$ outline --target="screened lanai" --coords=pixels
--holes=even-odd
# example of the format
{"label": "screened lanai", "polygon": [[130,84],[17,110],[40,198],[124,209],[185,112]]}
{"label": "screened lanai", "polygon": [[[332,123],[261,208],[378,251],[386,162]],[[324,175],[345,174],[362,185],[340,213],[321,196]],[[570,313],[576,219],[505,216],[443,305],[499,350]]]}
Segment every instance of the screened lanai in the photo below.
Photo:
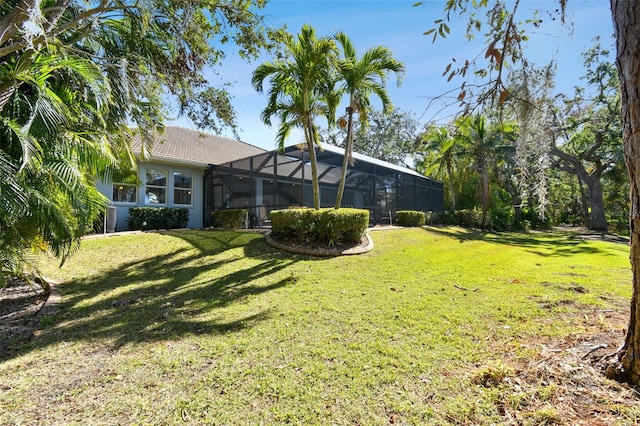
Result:
{"label": "screened lanai", "polygon": [[[308,151],[298,146],[290,146],[280,153],[276,151],[263,153],[220,165],[210,165],[205,173],[204,192],[204,223],[209,226],[212,211],[222,209],[241,208],[249,210],[252,225],[260,224],[260,218],[272,210],[300,206],[313,207],[313,195],[311,183],[311,170]],[[342,206],[369,209],[371,224],[388,223],[397,210],[443,211],[443,188],[442,183],[411,170],[366,156],[354,153],[355,166],[349,166]],[[321,207],[334,207],[340,177],[344,149],[325,144],[320,149],[316,149],[317,156]]]}

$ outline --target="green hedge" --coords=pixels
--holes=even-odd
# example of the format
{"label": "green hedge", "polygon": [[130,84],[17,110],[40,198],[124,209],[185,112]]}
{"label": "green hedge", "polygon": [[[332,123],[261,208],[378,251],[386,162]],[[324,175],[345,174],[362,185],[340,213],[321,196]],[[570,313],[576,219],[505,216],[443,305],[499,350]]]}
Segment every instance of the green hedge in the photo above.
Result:
{"label": "green hedge", "polygon": [[535,212],[527,210],[523,210],[518,221],[513,208],[491,209],[487,214],[486,222],[483,226],[482,219],[482,210],[477,208],[468,210],[458,210],[454,213],[446,212],[429,212],[427,215],[427,223],[431,225],[456,225],[471,228],[490,230],[500,232],[522,229],[526,230],[532,227],[538,229],[546,229],[550,226],[549,222],[541,221]]}
{"label": "green hedge", "polygon": [[243,209],[228,209],[224,210],[219,210],[211,212],[212,224],[213,226],[228,229],[237,229],[243,227],[244,222],[247,214],[247,210]]}
{"label": "green hedge", "polygon": [[189,219],[189,212],[187,208],[168,208],[146,207],[134,207],[129,209],[128,226],[130,230],[143,230],[166,229],[176,229],[186,227]]}
{"label": "green hedge", "polygon": [[404,210],[402,211],[396,211],[396,221],[397,225],[405,227],[420,227],[425,225],[426,221],[426,215],[423,211]]}
{"label": "green hedge", "polygon": [[327,208],[318,210],[304,208],[300,209],[272,210],[270,214],[272,229],[272,236],[277,239],[306,244],[332,245],[358,243],[366,231],[369,223],[369,210],[344,208],[340,209]]}

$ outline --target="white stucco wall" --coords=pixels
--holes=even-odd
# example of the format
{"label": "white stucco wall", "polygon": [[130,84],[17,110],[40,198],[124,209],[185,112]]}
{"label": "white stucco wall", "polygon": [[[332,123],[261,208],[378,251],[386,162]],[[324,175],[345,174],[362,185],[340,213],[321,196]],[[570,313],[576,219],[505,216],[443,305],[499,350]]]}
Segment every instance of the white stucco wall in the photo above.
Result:
{"label": "white stucco wall", "polygon": [[[111,205],[117,207],[117,220],[116,231],[121,231],[128,230],[128,225],[129,209],[132,207],[140,207],[144,206],[153,207],[174,207],[187,208],[189,212],[189,221],[187,227],[192,228],[201,228],[203,225],[203,186],[205,166],[188,166],[169,163],[155,162],[151,163],[143,163],[139,164],[138,176],[143,183],[137,190],[137,199],[135,203],[113,202],[113,184],[110,182],[97,182],[97,189],[111,201]],[[146,197],[145,178],[147,169],[152,169],[166,171],[168,176],[166,200],[166,204],[161,205],[155,204],[146,204]],[[192,202],[191,206],[181,205],[174,204],[174,172],[188,173],[192,175]]]}

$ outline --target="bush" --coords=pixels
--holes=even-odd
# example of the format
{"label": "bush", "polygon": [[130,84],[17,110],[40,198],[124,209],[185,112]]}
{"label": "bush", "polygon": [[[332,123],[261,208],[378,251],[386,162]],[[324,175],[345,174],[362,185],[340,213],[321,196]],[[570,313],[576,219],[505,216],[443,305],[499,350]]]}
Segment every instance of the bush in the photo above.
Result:
{"label": "bush", "polygon": [[482,219],[482,209],[465,209],[456,211],[454,215],[457,224],[464,227],[480,229],[487,228],[491,228],[491,218],[489,213],[486,219],[487,223],[483,226]]}
{"label": "bush", "polygon": [[[447,212],[429,212],[427,215],[427,223],[430,225],[455,225],[465,227],[483,229],[482,218],[482,211],[479,209],[468,210],[467,208],[462,210],[456,210],[455,213]],[[491,228],[492,224],[492,219],[489,211],[487,214],[487,224],[486,228]]]}
{"label": "bush", "polygon": [[219,210],[211,212],[212,224],[213,226],[228,229],[236,229],[242,227],[247,215],[247,210],[243,209],[227,209],[225,210]]}
{"label": "bush", "polygon": [[369,210],[346,209],[296,209],[276,210],[270,211],[273,238],[299,243],[308,244],[329,245],[358,243],[367,229],[369,221]]}
{"label": "bush", "polygon": [[145,207],[134,207],[129,209],[128,227],[132,230],[174,229],[186,227],[189,219],[189,212],[187,208],[167,208]]}
{"label": "bush", "polygon": [[509,231],[513,230],[515,226],[515,212],[513,208],[509,207],[508,208],[494,209],[490,211],[492,227],[493,230],[498,232]]}
{"label": "bush", "polygon": [[405,211],[396,211],[396,222],[399,226],[408,227],[420,227],[425,225],[426,221],[426,216],[424,212],[420,211],[407,210]]}

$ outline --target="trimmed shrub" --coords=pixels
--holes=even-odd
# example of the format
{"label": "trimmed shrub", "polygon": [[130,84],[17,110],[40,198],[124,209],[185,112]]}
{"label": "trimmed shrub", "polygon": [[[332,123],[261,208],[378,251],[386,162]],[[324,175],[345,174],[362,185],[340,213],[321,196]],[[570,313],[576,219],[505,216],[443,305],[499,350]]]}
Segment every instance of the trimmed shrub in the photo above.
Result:
{"label": "trimmed shrub", "polygon": [[212,223],[213,227],[218,227],[226,229],[234,229],[241,228],[245,220],[247,214],[247,210],[243,209],[227,209],[225,210],[216,210],[211,213]]}
{"label": "trimmed shrub", "polygon": [[358,243],[364,234],[369,224],[369,210],[342,208],[340,209],[323,209],[319,211],[318,220],[316,225],[317,241],[321,244],[335,245],[336,244],[354,244]]}
{"label": "trimmed shrub", "polygon": [[176,229],[186,227],[189,219],[189,212],[187,208],[134,207],[129,209],[128,228],[134,230]]}
{"label": "trimmed shrub", "polygon": [[406,210],[402,211],[396,211],[396,221],[397,225],[405,227],[420,227],[425,225],[426,221],[426,214],[421,211]]}
{"label": "trimmed shrub", "polygon": [[272,210],[270,213],[271,224],[272,228],[271,232],[274,237],[280,239],[293,241],[301,243],[309,243],[313,241],[315,232],[315,222],[316,210],[305,208],[292,208],[284,210]]}
{"label": "trimmed shrub", "polygon": [[359,242],[368,227],[369,219],[369,211],[360,209],[323,209],[317,210],[305,208],[299,209],[273,210],[270,215],[272,228],[272,234],[274,238],[298,243],[323,245],[352,244]]}

